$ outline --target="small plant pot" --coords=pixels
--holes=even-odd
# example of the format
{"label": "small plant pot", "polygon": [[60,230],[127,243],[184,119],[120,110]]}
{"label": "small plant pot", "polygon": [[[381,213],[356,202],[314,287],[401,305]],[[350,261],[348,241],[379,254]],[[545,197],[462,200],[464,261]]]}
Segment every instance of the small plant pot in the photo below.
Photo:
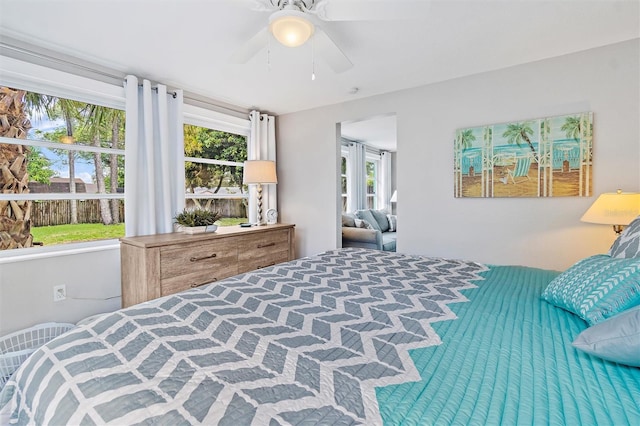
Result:
{"label": "small plant pot", "polygon": [[183,233],[188,234],[196,234],[208,232],[215,232],[219,226],[214,224],[215,225],[202,226],[190,227],[182,226],[179,228]]}

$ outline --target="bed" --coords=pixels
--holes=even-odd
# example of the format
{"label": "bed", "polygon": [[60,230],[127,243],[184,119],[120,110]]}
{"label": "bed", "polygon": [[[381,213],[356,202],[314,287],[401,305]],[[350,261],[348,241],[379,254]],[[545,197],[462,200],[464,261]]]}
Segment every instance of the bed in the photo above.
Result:
{"label": "bed", "polygon": [[14,375],[0,394],[0,424],[149,424],[294,425],[571,424],[640,424],[640,368],[613,363],[577,350],[570,344],[588,325],[583,319],[540,299],[541,294],[558,273],[533,268],[494,266],[471,262],[351,248],[331,251],[230,278],[199,288],[117,311],[73,330],[40,348]]}

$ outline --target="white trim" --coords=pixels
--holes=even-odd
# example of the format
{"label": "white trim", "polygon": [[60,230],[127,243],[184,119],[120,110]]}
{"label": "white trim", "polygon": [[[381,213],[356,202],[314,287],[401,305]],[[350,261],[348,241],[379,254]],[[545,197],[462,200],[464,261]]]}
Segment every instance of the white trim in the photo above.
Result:
{"label": "white trim", "polygon": [[185,196],[186,199],[248,199],[248,193],[236,194],[204,194],[190,193],[186,193]]}
{"label": "white trim", "polygon": [[94,252],[118,249],[120,248],[119,239],[110,239],[108,240],[100,240],[88,242],[74,243],[44,247],[37,247],[0,251],[0,264],[6,264],[23,261],[28,261],[32,260]]}
{"label": "white trim", "polygon": [[[220,165],[224,165],[242,167],[244,166],[244,163],[228,161],[224,160],[218,160],[205,158],[193,157],[185,157],[185,162],[202,163],[207,164]],[[214,130],[219,130],[217,129],[211,129]]]}
{"label": "white trim", "polygon": [[251,127],[249,119],[244,119],[188,104],[183,104],[184,123],[231,133],[244,136],[249,136]]}
{"label": "white trim", "polygon": [[124,87],[106,83],[41,66],[0,55],[0,84],[35,92],[89,103],[124,110],[125,102],[125,94]]}
{"label": "white trim", "polygon": [[17,194],[13,194],[0,194],[0,200],[29,200],[34,201],[57,200],[77,200],[100,199],[124,199],[124,193],[39,193]]}
{"label": "white trim", "polygon": [[118,149],[98,147],[90,145],[85,145],[77,143],[69,144],[63,144],[65,143],[28,139],[21,139],[0,137],[0,143],[15,145],[23,145],[44,147],[54,149],[61,149],[71,151],[77,151],[108,154],[125,155],[125,151],[122,149]]}

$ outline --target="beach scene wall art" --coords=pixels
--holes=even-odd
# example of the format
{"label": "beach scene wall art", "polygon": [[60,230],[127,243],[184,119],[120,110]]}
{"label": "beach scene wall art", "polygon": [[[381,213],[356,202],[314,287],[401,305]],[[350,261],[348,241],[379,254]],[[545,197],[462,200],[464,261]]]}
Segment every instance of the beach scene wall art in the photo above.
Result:
{"label": "beach scene wall art", "polygon": [[456,131],[454,145],[454,197],[529,197],[592,196],[593,112],[583,112],[574,114],[460,129]]}

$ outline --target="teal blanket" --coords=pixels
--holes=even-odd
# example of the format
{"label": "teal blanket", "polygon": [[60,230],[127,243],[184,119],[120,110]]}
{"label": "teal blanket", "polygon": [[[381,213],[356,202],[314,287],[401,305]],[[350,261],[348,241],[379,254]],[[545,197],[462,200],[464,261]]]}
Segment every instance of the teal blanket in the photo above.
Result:
{"label": "teal blanket", "polygon": [[615,425],[640,424],[640,369],[616,364],[583,353],[570,346],[573,339],[588,326],[581,318],[540,300],[541,292],[558,273],[523,267],[492,267],[482,275],[487,279],[474,282],[479,288],[464,290],[470,302],[450,305],[459,320],[434,323],[433,327],[443,341],[442,345],[412,350],[411,355],[422,377],[421,381],[377,388],[377,395],[382,419],[387,425],[496,424],[532,424]]}

